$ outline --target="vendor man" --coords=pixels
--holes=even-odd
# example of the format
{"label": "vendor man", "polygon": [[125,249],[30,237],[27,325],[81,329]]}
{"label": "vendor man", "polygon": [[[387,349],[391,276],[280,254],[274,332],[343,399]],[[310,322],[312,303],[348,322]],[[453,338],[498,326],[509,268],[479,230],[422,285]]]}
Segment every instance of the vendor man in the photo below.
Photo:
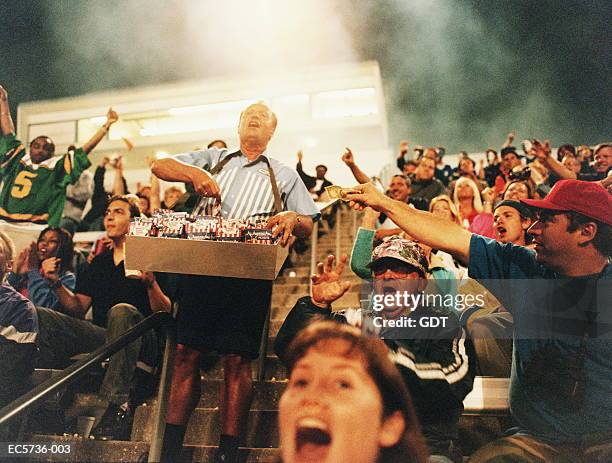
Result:
{"label": "vendor man", "polygon": [[[236,462],[239,434],[248,414],[252,391],[251,362],[258,357],[263,327],[269,307],[272,287],[272,281],[202,276],[183,276],[179,301],[177,349],[162,457],[163,462],[177,462],[182,445],[188,420],[200,397],[200,382],[199,363],[202,353],[214,351],[224,355],[225,386],[221,389],[221,439],[215,461]],[[240,150],[231,154],[227,149],[213,148],[158,160],[152,166],[153,174],[164,180],[185,182],[193,185],[195,191],[209,198],[209,207],[219,206],[222,217],[233,219],[268,217],[268,225],[283,246],[290,244],[294,236],[307,237],[312,232],[313,220],[318,218],[318,210],[296,171],[267,156],[266,150],[277,124],[277,117],[263,102],[249,105],[241,114],[238,127]]]}

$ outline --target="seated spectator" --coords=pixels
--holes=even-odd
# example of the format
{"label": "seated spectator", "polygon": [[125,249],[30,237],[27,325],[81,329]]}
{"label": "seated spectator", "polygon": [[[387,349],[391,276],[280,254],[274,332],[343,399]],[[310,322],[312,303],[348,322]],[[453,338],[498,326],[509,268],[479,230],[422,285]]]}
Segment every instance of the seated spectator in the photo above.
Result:
{"label": "seated spectator", "polygon": [[150,197],[145,194],[139,193],[136,195],[138,203],[137,201],[137,203],[141,214],[145,216],[150,217],[151,213],[150,212],[151,209],[150,204]]}
{"label": "seated spectator", "polygon": [[[371,272],[370,267],[373,248],[381,244],[383,238],[379,238],[378,231],[374,232],[374,224],[379,213],[368,207],[364,212],[363,219],[352,247],[350,262],[352,271],[364,280],[371,280]],[[454,265],[452,257],[448,254],[440,251],[435,251],[430,247],[422,243],[417,243],[427,260],[427,272],[433,279],[437,280],[437,285],[444,294],[457,294],[457,280],[461,280],[463,273]],[[408,240],[412,239],[399,229],[397,235]],[[386,235],[383,239],[398,239],[393,235]]]}
{"label": "seated spectator", "polygon": [[219,139],[211,141],[207,146],[207,149],[213,148],[214,147],[218,149],[227,149],[228,147],[225,141]]}
{"label": "seated spectator", "polygon": [[460,215],[462,227],[469,228],[476,216],[483,211],[483,207],[480,193],[476,184],[470,177],[461,177],[456,181],[455,189],[453,193],[453,201]]}
{"label": "seated spectator", "polygon": [[526,179],[521,179],[511,180],[506,186],[502,195],[502,200],[513,200],[530,199],[534,197],[535,191],[535,186],[529,177]]}
{"label": "seated spectator", "polygon": [[[421,208],[424,206],[423,201],[415,200],[410,196],[411,190],[411,183],[408,177],[400,174],[393,176],[387,190],[387,194],[394,199],[408,204],[412,204],[414,207]],[[402,231],[389,219],[384,214],[380,214],[376,228],[376,239],[380,240],[387,236],[397,235]]]}
{"label": "seated spectator", "polygon": [[298,151],[297,155],[298,157],[298,161],[296,169],[300,177],[311,195],[315,201],[319,201],[325,191],[325,187],[332,185],[332,182],[325,178],[327,171],[327,167],[324,165],[318,165],[315,167],[316,177],[309,176],[303,171],[302,162],[303,155],[302,151]]}
{"label": "seated spectator", "polygon": [[435,156],[435,149],[433,152],[434,159],[424,156],[419,162],[419,164],[414,174],[410,176],[411,186],[412,190],[411,194],[413,198],[417,199],[422,198],[425,202],[423,209],[427,210],[430,201],[435,197],[446,193],[446,190],[444,186],[439,180],[434,177],[436,165]]}
{"label": "seated spectator", "polygon": [[413,174],[418,166],[418,161],[411,159],[406,162],[403,167],[402,171],[405,176],[409,176],[409,175]]}
{"label": "seated spectator", "polygon": [[566,154],[562,159],[561,162],[565,168],[575,173],[576,175],[580,173],[582,167],[580,161],[574,155],[570,154]]}
{"label": "seated spectator", "polygon": [[509,179],[508,176],[516,166],[521,166],[521,158],[517,153],[515,147],[509,146],[501,149],[501,157],[502,161],[500,167],[500,174],[496,177],[494,186],[497,195],[501,195],[505,188],[505,186]]}
{"label": "seated spectator", "polygon": [[[304,314],[313,314],[313,318],[326,317],[342,322],[342,315],[348,323],[360,325],[365,335],[381,337],[390,349],[392,358],[400,370],[410,392],[428,444],[433,455],[455,462],[462,461],[458,445],[458,424],[463,408],[463,400],[472,388],[474,375],[473,352],[460,326],[454,307],[432,307],[424,304],[409,308],[392,304],[385,305],[382,309],[372,306],[363,311],[348,310],[340,314],[331,312],[331,305],[347,291],[351,284],[341,279],[346,260],[345,255],[334,268],[334,256],[329,256],[324,263],[320,263],[313,279],[312,297],[302,297],[292,309],[280,330],[275,345],[275,350],[282,360],[287,361],[285,350],[294,335],[310,321]],[[416,243],[397,237],[391,237],[375,248],[371,255],[371,275],[374,292],[372,298],[393,291],[400,293],[419,293],[428,291],[427,269],[428,263],[422,250]],[[442,316],[448,317],[445,328],[399,328],[381,327],[381,320],[396,320],[406,317],[416,320],[425,317]]]}
{"label": "seated spectator", "polygon": [[163,200],[161,203],[161,208],[164,209],[172,209],[172,208],[184,193],[182,189],[176,186],[170,186],[164,190]]}
{"label": "seated spectator", "polygon": [[560,146],[559,146],[557,150],[557,159],[560,163],[567,155],[575,156],[576,154],[576,148],[571,144],[564,144]]}
{"label": "seated spectator", "polygon": [[567,168],[560,162],[551,156],[551,149],[548,140],[541,144],[538,140],[534,140],[532,149],[533,155],[539,159],[544,165],[562,179],[575,179],[587,181],[599,181],[608,176],[612,167],[612,144],[608,143],[601,144],[596,147],[594,151],[594,158],[593,171],[581,172],[577,174]]}
{"label": "seated spectator", "polygon": [[449,192],[451,196],[453,195],[457,180],[460,178],[465,177],[469,178],[474,181],[480,192],[487,186],[485,182],[480,180],[476,173],[476,165],[475,161],[468,156],[467,156],[460,159],[457,170],[453,175],[453,179],[449,186]]}
{"label": "seated spectator", "polygon": [[462,224],[460,215],[455,205],[451,199],[448,195],[441,195],[432,199],[430,203],[429,210],[432,214],[451,221],[456,223],[460,226]]}
{"label": "seated spectator", "polygon": [[444,163],[443,159],[445,152],[445,148],[440,146],[435,149],[437,154],[436,159],[436,171],[435,175],[436,179],[440,180],[445,187],[448,187],[453,173],[453,170],[448,164]]}
{"label": "seated spectator", "polygon": [[425,148],[423,146],[419,145],[415,145],[415,146],[413,149],[413,160],[420,161],[424,153]]}
{"label": "seated spectator", "polygon": [[[40,325],[39,345],[42,359],[42,366],[54,366],[79,353],[90,352],[126,332],[154,311],[171,311],[171,303],[160,287],[153,272],[143,272],[139,278],[126,278],[124,263],[124,244],[132,217],[141,216],[137,205],[124,196],[116,196],[109,201],[104,221],[106,231],[113,244],[111,251],[101,253],[94,258],[86,272],[78,276],[75,291],[71,291],[57,279],[53,283],[54,290],[65,312],[75,316],[71,316],[41,307],[37,308]],[[156,334],[150,331],[122,351],[112,356],[100,390],[100,397],[108,402],[107,410],[97,428],[96,435],[124,439],[128,438],[135,407],[145,399],[148,391],[145,386],[150,383],[158,352]],[[91,305],[93,313],[93,323],[75,318],[83,316]]]}
{"label": "seated spectator", "polygon": [[451,223],[396,202],[384,196],[371,185],[357,185],[348,197],[356,209],[370,207],[386,213],[405,231],[433,247],[444,250],[469,263],[469,274],[491,290],[514,316],[514,341],[509,403],[515,426],[506,436],[483,447],[470,457],[474,463],[517,460],[528,462],[559,461],[612,461],[612,401],[609,378],[612,373],[612,342],[601,320],[607,320],[610,305],[609,280],[612,274],[609,258],[612,251],[610,237],[612,198],[600,184],[575,180],[558,181],[544,200],[523,200],[538,216],[529,230],[535,241],[535,251],[510,244],[503,244],[472,234]]}
{"label": "seated spectator", "polygon": [[593,160],[593,150],[587,145],[580,145],[577,149],[576,157],[581,165],[581,171],[587,171],[590,166],[590,164]]}
{"label": "seated spectator", "polygon": [[[115,195],[120,195],[127,194],[128,189],[126,180],[123,176],[121,156],[116,156],[112,158],[108,156],[104,156],[100,162],[94,173],[94,188],[91,200],[91,207],[83,219],[83,227],[90,231],[94,231],[103,230],[103,220],[109,198]],[[105,188],[105,177],[107,165],[115,169],[115,173],[112,190],[108,193]]]}
{"label": "seated spectator", "polygon": [[388,350],[381,340],[362,337],[357,329],[331,322],[321,322],[310,325],[298,335],[287,352],[287,363],[290,374],[289,383],[279,402],[280,449],[283,463],[311,462],[396,463],[424,463],[428,461],[426,448],[409,394],[398,371],[388,357]]}
{"label": "seated spectator", "polygon": [[59,227],[63,211],[67,185],[77,182],[82,172],[91,165],[88,155],[98,144],[108,132],[109,128],[118,120],[118,114],[109,108],[106,122],[81,148],[74,151],[74,155],[67,153],[63,156],[55,156],[55,145],[48,136],[37,136],[30,144],[30,150],[27,154],[22,142],[16,138],[6,90],[0,86],[0,108],[1,112],[0,123],[1,134],[0,141],[0,175],[3,181],[0,193],[0,219],[12,222],[29,222]]}
{"label": "seated spectator", "polygon": [[496,177],[500,174],[499,159],[497,152],[489,147],[485,153],[487,164],[485,167],[483,160],[481,160],[479,173],[479,177],[481,180],[485,180],[489,187],[493,187],[495,183]]}
{"label": "seated spectator", "polygon": [[[66,187],[66,200],[64,206],[60,228],[64,228],[72,235],[78,231],[87,231],[81,226],[84,210],[87,203],[93,194],[94,184],[92,173],[88,170],[84,170],[81,174],[77,182]],[[73,144],[68,148],[68,152],[72,157],[76,148]]]}
{"label": "seated spectator", "polygon": [[[430,212],[434,215],[455,223],[461,226],[461,220],[457,209],[449,196],[445,195],[440,195],[432,200],[430,204]],[[450,271],[454,274],[454,279],[458,281],[467,277],[467,269],[462,264],[458,262],[449,254],[443,251],[436,250],[432,253],[442,262],[442,266]],[[419,244],[423,246],[420,242]]]}
{"label": "seated spectator", "polygon": [[[175,185],[171,185],[164,189],[163,200],[161,198],[161,188],[160,179],[151,172],[150,178],[151,186],[149,198],[149,211],[152,213],[160,209],[169,210],[173,208],[185,192],[184,190]],[[150,169],[156,158],[151,157],[147,157],[146,160]]]}
{"label": "seated spectator", "polygon": [[48,227],[42,231],[37,241],[21,251],[16,260],[13,268],[13,272],[9,274],[8,282],[18,291],[27,298],[36,306],[62,311],[62,307],[54,290],[59,283],[73,291],[76,284],[76,278],[72,270],[74,247],[71,235],[63,228]]}
{"label": "seated spectator", "polygon": [[[5,282],[5,277],[10,270],[12,265],[14,248],[9,236],[0,231],[0,395],[0,410],[26,392],[31,387],[31,376],[34,369],[34,360],[36,353],[36,340],[38,332],[38,322],[35,309],[32,303],[21,295]],[[17,439],[17,433],[0,427],[0,441],[11,441]]]}

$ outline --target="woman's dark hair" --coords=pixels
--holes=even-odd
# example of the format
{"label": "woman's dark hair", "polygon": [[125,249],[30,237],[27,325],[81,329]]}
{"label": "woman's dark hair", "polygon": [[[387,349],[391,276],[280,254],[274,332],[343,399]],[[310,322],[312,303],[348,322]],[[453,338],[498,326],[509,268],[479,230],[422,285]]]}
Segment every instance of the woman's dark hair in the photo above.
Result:
{"label": "woman's dark hair", "polygon": [[73,270],[73,264],[74,246],[71,234],[66,229],[57,227],[48,227],[41,231],[38,238],[37,243],[41,241],[44,235],[49,232],[53,232],[57,234],[58,238],[58,248],[55,256],[61,260],[60,269],[60,273]]}
{"label": "woman's dark hair", "polygon": [[389,358],[389,349],[379,338],[365,338],[358,329],[332,321],[323,321],[313,323],[301,331],[290,345],[286,354],[287,367],[290,373],[300,359],[304,357],[310,349],[322,343],[333,341],[345,341],[349,346],[345,354],[346,357],[362,356],[365,361],[365,369],[376,385],[382,398],[383,406],[383,414],[385,418],[397,411],[402,413],[405,423],[404,433],[396,445],[388,448],[381,448],[378,463],[395,463],[399,462],[424,463],[428,460],[428,452],[412,402],[411,398],[400,372]]}
{"label": "woman's dark hair", "polygon": [[562,144],[557,150],[557,159],[562,162],[563,157],[567,154],[571,154],[575,156],[576,156],[576,149],[574,145],[570,144]]}

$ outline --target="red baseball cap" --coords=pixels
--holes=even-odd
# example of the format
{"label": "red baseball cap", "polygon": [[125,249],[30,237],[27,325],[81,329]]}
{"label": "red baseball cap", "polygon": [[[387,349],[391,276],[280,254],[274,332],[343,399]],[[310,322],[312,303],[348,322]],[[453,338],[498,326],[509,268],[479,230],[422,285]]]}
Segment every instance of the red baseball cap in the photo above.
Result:
{"label": "red baseball cap", "polygon": [[531,199],[521,200],[521,202],[531,207],[564,212],[569,211],[577,212],[585,216],[612,226],[612,197],[604,187],[597,183],[570,179],[558,181],[543,200],[533,200]]}

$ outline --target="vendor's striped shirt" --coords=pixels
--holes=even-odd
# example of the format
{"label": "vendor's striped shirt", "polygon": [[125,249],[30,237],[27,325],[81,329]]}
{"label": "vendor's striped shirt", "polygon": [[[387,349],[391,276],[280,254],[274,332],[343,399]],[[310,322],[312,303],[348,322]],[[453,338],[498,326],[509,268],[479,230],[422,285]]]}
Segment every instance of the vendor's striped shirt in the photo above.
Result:
{"label": "vendor's striped shirt", "polygon": [[[251,162],[242,154],[231,159],[215,177],[220,188],[222,201],[221,214],[223,218],[245,218],[272,215],[274,207],[274,197],[272,191],[268,168],[265,162]],[[301,215],[310,215],[314,220],[318,217],[319,211],[296,171],[269,157],[264,153],[268,158],[275,175],[282,202],[283,209],[294,211]],[[174,158],[182,162],[208,170],[215,166],[230,153],[227,149],[211,149],[174,155]]]}

